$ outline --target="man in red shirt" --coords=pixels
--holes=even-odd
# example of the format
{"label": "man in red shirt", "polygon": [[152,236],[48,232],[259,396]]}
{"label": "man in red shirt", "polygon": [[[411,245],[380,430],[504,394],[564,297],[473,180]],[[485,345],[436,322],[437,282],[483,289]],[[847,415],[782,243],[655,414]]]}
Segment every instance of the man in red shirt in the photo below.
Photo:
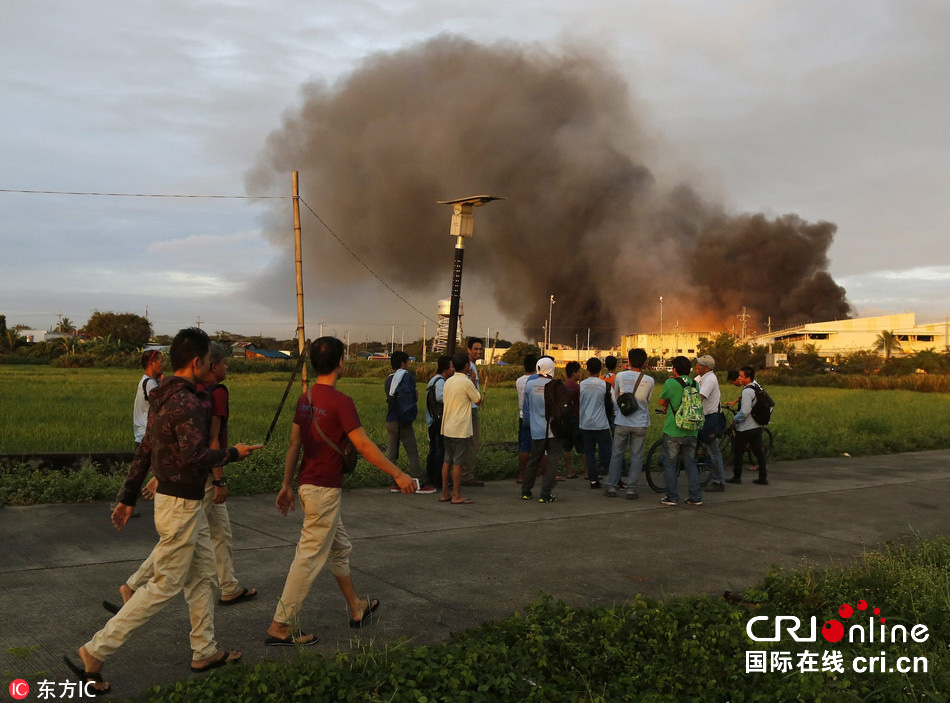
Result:
{"label": "man in red shirt", "polygon": [[[297,402],[285,464],[283,483],[276,500],[276,507],[283,516],[295,508],[293,476],[297,475],[297,490],[305,514],[297,549],[265,641],[267,645],[309,646],[316,643],[316,636],[295,629],[303,603],[313,582],[329,559],[332,572],[351,610],[350,627],[361,628],[380,604],[378,600],[369,601],[357,596],[350,573],[349,558],[352,547],[340,516],[343,475],[343,457],[339,450],[347,437],[364,458],[392,477],[403,493],[412,493],[417,489],[413,479],[388,460],[364,430],[352,399],[335,388],[343,370],[344,344],[334,337],[321,337],[312,343],[309,356],[318,379],[309,392],[301,395]],[[304,458],[298,468],[301,448]]]}

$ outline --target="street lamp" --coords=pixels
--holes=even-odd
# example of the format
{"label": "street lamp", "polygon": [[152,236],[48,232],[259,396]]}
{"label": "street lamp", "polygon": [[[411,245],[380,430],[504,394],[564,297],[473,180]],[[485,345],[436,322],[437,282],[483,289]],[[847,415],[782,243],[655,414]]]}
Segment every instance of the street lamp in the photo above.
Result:
{"label": "street lamp", "polygon": [[549,315],[547,328],[546,353],[549,353],[551,345],[552,327],[553,303],[554,305],[556,301],[552,293],[549,300]]}
{"label": "street lamp", "polygon": [[665,368],[664,357],[663,334],[663,298],[662,296],[659,297],[660,311],[660,332],[659,337],[660,345],[660,366]]}
{"label": "street lamp", "polygon": [[453,206],[450,235],[457,237],[453,269],[452,290],[451,294],[447,346],[445,351],[446,355],[452,356],[456,349],[463,260],[464,256],[464,238],[473,236],[474,218],[472,212],[473,208],[484,205],[494,200],[505,199],[499,196],[480,195],[466,197],[453,200],[437,201],[438,204],[448,204]]}

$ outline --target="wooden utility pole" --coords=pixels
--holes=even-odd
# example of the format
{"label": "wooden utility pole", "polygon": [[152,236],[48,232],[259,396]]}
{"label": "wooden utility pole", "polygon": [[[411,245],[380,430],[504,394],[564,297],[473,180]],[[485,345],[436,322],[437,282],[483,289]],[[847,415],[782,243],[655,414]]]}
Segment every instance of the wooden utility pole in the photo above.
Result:
{"label": "wooden utility pole", "polygon": [[[305,353],[304,306],[301,245],[301,231],[299,201],[299,183],[298,172],[294,171],[292,175],[294,231],[296,282],[297,312],[297,330],[298,352],[302,357]],[[308,388],[307,364],[304,362],[301,367],[301,377],[302,391],[306,392]]]}

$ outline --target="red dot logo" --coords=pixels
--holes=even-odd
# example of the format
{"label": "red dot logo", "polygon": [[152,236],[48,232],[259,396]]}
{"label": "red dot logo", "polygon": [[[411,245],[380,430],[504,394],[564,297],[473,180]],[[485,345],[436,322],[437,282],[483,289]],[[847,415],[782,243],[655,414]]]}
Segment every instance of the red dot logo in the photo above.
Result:
{"label": "red dot logo", "polygon": [[836,620],[829,620],[822,626],[822,635],[827,642],[835,643],[841,640],[844,635],[844,626]]}
{"label": "red dot logo", "polygon": [[868,605],[866,601],[862,599],[857,602],[857,609],[863,611],[867,609]]}
{"label": "red dot logo", "polygon": [[30,690],[28,682],[22,679],[18,679],[11,682],[9,686],[9,692],[12,698],[19,700],[25,699],[29,694]]}
{"label": "red dot logo", "polygon": [[846,603],[841,605],[838,610],[840,617],[845,619],[850,618],[853,613],[853,609],[851,605]]}

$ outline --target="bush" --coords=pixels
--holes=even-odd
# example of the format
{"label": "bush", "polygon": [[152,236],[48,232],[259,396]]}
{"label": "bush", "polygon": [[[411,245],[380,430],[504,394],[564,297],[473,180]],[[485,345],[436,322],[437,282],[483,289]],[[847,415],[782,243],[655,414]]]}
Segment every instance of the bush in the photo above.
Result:
{"label": "bush", "polygon": [[[149,689],[138,701],[270,701],[299,700],[372,701],[535,701],[539,702],[674,701],[863,701],[942,700],[950,680],[950,657],[946,645],[950,631],[946,610],[950,540],[941,538],[867,554],[847,569],[805,567],[792,571],[774,570],[761,583],[730,600],[694,596],[667,600],[641,598],[607,607],[575,609],[545,596],[508,618],[455,634],[441,645],[412,647],[402,642],[379,650],[361,646],[330,659],[302,651],[291,664],[265,663],[250,668],[228,667],[202,678]],[[916,623],[927,625],[931,637],[922,644],[866,645],[828,644],[827,649],[839,650],[848,664],[856,656],[877,656],[882,646],[891,648],[887,655],[909,654],[927,657],[928,673],[858,674],[846,665],[843,671],[790,672],[746,673],[746,651],[769,650],[770,643],[751,641],[745,628],[752,615],[835,618],[839,605],[860,600],[882,608],[889,622]],[[771,651],[789,650],[794,662],[798,653],[825,645],[796,642],[786,635]]]}

